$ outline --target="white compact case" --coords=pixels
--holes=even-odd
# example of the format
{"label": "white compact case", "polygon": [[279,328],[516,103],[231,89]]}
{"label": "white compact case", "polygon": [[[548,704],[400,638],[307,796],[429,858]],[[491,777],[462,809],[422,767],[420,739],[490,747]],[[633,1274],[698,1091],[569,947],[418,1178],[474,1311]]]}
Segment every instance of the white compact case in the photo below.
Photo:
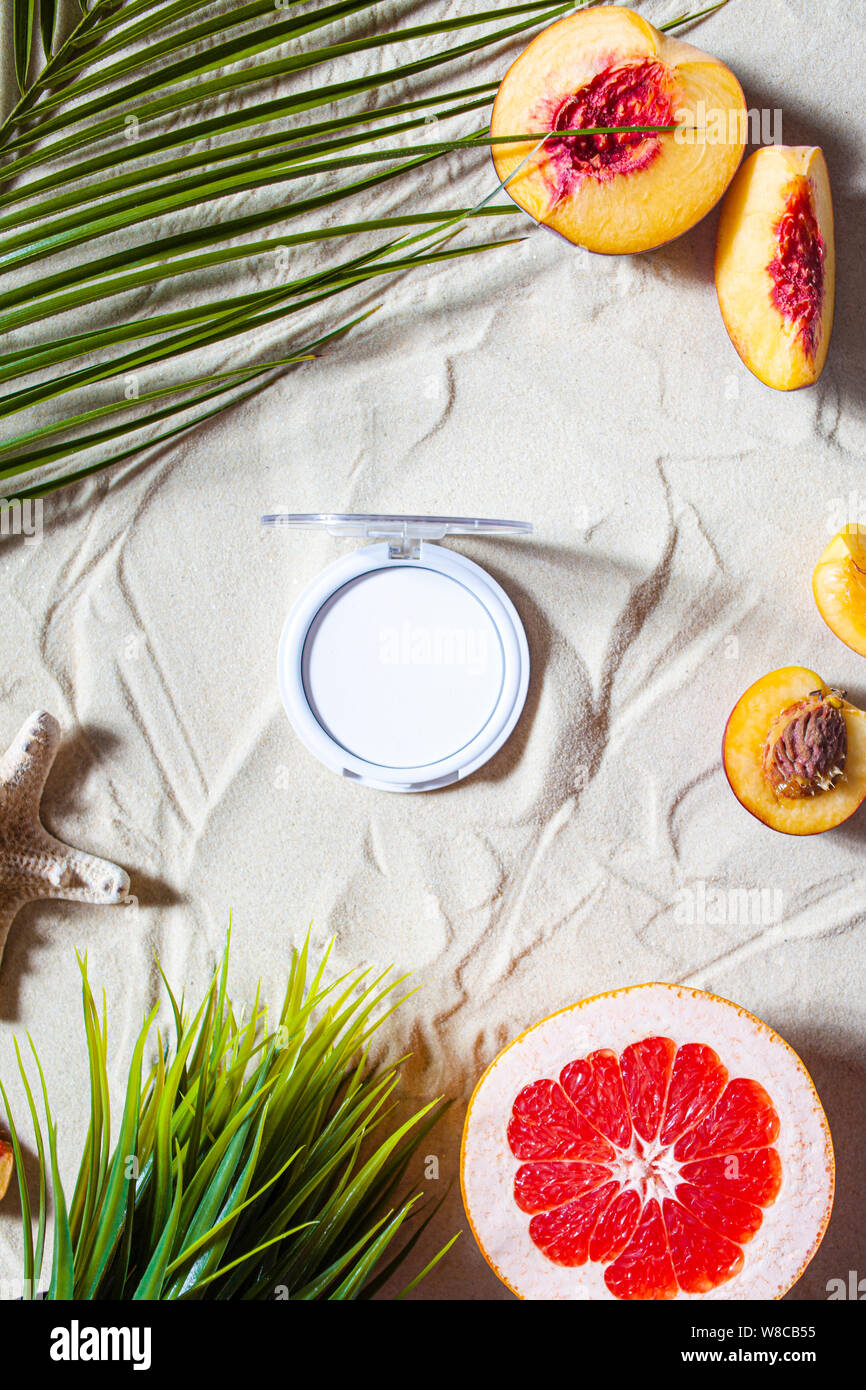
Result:
{"label": "white compact case", "polygon": [[377,515],[276,513],[262,517],[262,525],[324,529],[337,538],[359,538],[371,542],[331,564],[302,592],[283,628],[278,655],[278,684],[287,715],[301,740],[330,770],[370,787],[409,793],[443,787],[469,776],[493,756],[513,731],[525,702],[529,679],[529,648],[519,614],[503,590],[485,570],[462,555],[434,543],[449,534],[519,536],[532,532],[530,523],[484,519]]}

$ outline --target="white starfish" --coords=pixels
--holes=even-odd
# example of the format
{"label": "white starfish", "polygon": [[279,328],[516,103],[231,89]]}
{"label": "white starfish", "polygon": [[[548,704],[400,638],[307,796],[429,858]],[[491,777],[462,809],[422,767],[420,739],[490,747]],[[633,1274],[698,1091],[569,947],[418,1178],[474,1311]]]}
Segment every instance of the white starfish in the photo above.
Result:
{"label": "white starfish", "polygon": [[59,746],[61,731],[56,718],[44,711],[37,711],[26,721],[0,763],[0,962],[12,921],[20,908],[33,899],[51,898],[94,903],[115,904],[129,901],[130,879],[125,871],[114,864],[68,846],[44,830],[39,817],[41,795]]}

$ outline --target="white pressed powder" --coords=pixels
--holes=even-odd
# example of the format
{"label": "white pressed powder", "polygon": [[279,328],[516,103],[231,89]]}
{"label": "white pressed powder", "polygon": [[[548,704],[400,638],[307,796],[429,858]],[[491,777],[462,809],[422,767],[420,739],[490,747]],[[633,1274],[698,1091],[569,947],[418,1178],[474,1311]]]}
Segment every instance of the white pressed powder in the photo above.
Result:
{"label": "white pressed powder", "polygon": [[339,588],[321,607],[310,626],[303,649],[302,674],[304,692],[313,715],[331,739],[356,757],[389,768],[423,767],[453,757],[479,735],[493,714],[502,689],[504,660],[500,637],[486,609],[462,582],[431,568],[402,566],[374,570],[358,576]]}

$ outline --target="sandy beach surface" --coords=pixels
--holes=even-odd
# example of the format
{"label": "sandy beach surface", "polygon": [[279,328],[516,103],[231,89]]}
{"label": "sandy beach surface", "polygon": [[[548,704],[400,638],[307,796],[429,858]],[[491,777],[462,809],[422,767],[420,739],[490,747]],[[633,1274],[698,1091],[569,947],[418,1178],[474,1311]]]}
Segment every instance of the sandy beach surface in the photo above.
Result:
{"label": "sandy beach surface", "polygon": [[[45,794],[44,820],[58,836],[126,866],[137,906],[30,905],[14,922],[0,974],[0,1073],[20,1114],[12,1038],[32,1033],[58,1114],[61,1159],[70,1184],[87,1121],[87,1079],[75,948],[86,953],[92,983],[108,991],[112,1082],[119,1089],[142,1013],[159,995],[153,955],[190,998],[203,987],[233,915],[233,996],[281,998],[292,943],[335,939],[334,969],[361,964],[411,971],[417,991],[387,1025],[388,1054],[408,1053],[404,1101],[453,1096],[452,1110],[427,1145],[440,1161],[431,1196],[453,1185],[421,1247],[429,1255],[457,1228],[463,1236],[416,1297],[444,1299],[510,1298],[480,1257],[463,1215],[456,1172],[463,1111],[479,1074],[513,1036],[543,1016],[587,995],[648,980],[687,982],[731,998],[774,1026],[804,1058],[826,1107],[838,1154],[837,1208],[822,1249],[790,1298],[819,1299],[863,1259],[866,1214],[860,1194],[866,1079],[863,990],[866,818],[810,840],[777,835],[735,802],[720,766],[721,733],[734,700],[764,672],[800,662],[866,704],[866,664],[826,629],[811,598],[810,572],[825,544],[845,520],[866,520],[866,389],[863,376],[866,93],[861,6],[854,0],[735,0],[688,36],[732,65],[752,107],[782,108],[785,143],[821,144],[833,178],[839,260],[836,329],[827,369],[818,387],[787,396],[766,389],[741,365],[722,326],[711,275],[717,213],[673,245],[637,258],[595,258],[515,215],[495,229],[527,239],[491,255],[417,272],[358,301],[383,307],[344,342],[220,419],[47,503],[41,544],[10,538],[0,545],[0,736],[6,744],[33,708],[49,708],[64,725],[64,742]],[[332,775],[300,746],[279,703],[274,669],[280,629],[295,595],[353,542],[259,529],[259,514],[280,506],[297,511],[386,511],[514,517],[534,522],[533,538],[451,542],[494,575],[519,609],[530,643],[533,673],[524,717],[500,754],[464,785],[413,797],[366,790]],[[494,184],[486,155],[455,156],[366,206],[399,207],[421,197],[446,207],[482,197]],[[764,892],[761,921],[732,908],[720,924],[699,907],[709,893]],[[0,1274],[19,1271],[18,1211],[10,1193],[0,1218]],[[644,5],[648,18],[667,19],[684,7],[674,2]],[[483,77],[503,72],[508,54],[478,65]],[[242,272],[264,284],[267,264]]]}

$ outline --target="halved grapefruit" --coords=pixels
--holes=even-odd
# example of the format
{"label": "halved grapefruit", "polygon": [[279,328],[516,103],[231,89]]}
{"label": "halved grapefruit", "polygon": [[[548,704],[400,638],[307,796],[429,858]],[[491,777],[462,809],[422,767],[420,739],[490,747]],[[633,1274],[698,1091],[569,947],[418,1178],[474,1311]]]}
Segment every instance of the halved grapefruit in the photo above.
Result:
{"label": "halved grapefruit", "polygon": [[488,1068],[473,1094],[466,1117],[461,1154],[461,1182],[467,1215],[480,1249],[498,1277],[518,1296],[529,1299],[779,1299],[798,1279],[820,1245],[832,1209],[835,1167],[829,1126],[809,1075],[798,1056],[772,1029],[733,1003],[704,991],[654,982],[596,996],[550,1016],[520,1036]]}

